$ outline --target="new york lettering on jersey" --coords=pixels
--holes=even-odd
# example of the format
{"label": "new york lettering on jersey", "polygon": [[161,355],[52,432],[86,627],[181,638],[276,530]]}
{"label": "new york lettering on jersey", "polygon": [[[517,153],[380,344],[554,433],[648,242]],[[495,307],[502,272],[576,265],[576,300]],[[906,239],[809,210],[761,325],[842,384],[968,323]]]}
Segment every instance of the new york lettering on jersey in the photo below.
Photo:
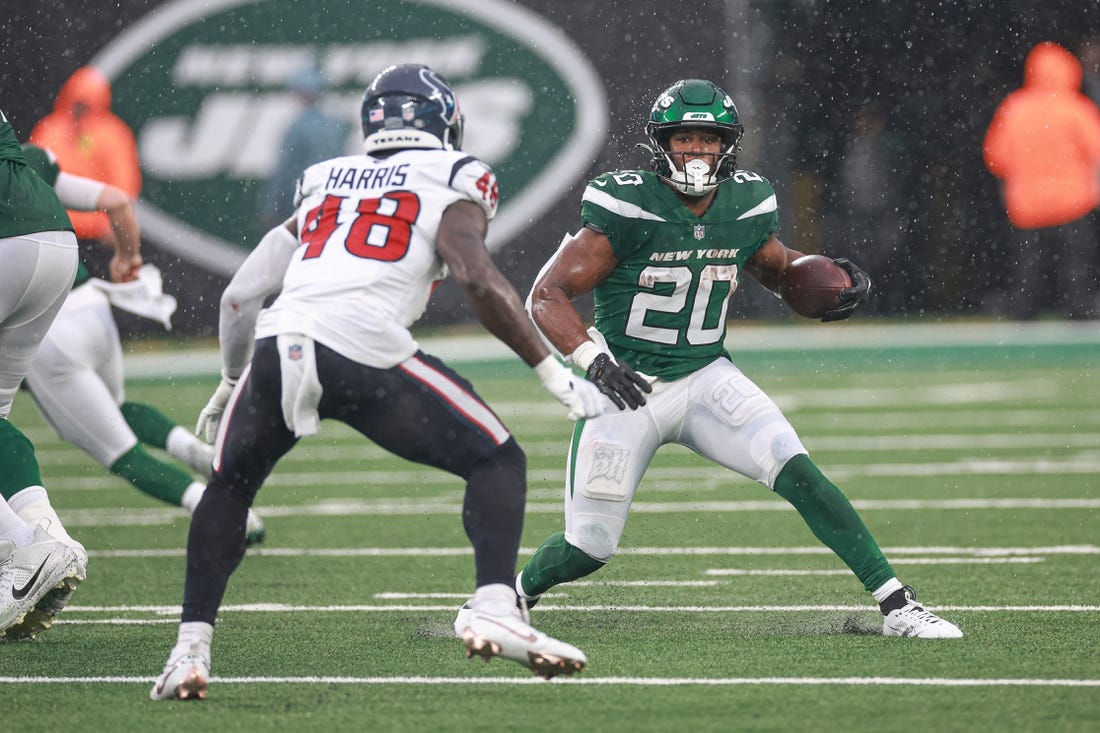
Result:
{"label": "new york lettering on jersey", "polygon": [[738,171],[728,184],[718,187],[714,202],[701,218],[693,214],[670,188],[649,171],[623,171],[604,174],[591,181],[582,198],[582,221],[607,236],[620,263],[611,275],[594,290],[595,324],[616,353],[639,371],[671,380],[692,372],[726,352],[724,346],[729,298],[737,288],[740,269],[779,226],[774,190],[765,178],[750,171]]}
{"label": "new york lettering on jersey", "polygon": [[497,208],[497,184],[489,166],[456,150],[406,150],[384,157],[358,155],[332,159],[307,168],[299,182],[297,198],[300,245],[287,271],[279,299],[260,317],[257,336],[291,327],[323,342],[347,357],[374,367],[388,368],[413,355],[417,345],[408,330],[426,308],[434,283],[448,274],[436,252],[435,239],[444,210],[458,200],[473,200],[492,218]]}

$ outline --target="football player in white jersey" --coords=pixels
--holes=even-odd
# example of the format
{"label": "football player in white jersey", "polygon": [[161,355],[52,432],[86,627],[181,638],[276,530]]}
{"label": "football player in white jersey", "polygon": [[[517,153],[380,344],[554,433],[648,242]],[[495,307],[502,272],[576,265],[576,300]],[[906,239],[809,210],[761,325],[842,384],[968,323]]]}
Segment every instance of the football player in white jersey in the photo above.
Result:
{"label": "football player in white jersey", "polygon": [[[169,325],[176,299],[162,293],[159,270],[143,263],[140,251],[140,230],[132,201],[127,193],[110,184],[61,171],[52,151],[26,142],[21,149],[31,168],[53,186],[63,206],[76,211],[103,211],[109,216],[116,249],[108,267],[113,284],[91,276],[81,264],[74,286],[44,339],[25,379],[39,412],[61,437],[85,451],[111,472],[126,479],[143,493],[192,512],[206,486],[182,468],[147,451],[146,445],[164,450],[204,477],[210,476],[213,449],[151,405],[125,399],[122,345],[111,306]],[[266,532],[261,519],[251,511],[248,520],[249,543],[262,541]]]}
{"label": "football player in white jersey", "polygon": [[[508,657],[547,678],[580,670],[587,661],[582,651],[530,627],[512,586],[525,508],[526,456],[506,427],[465,380],[444,363],[420,351],[408,328],[421,316],[435,283],[450,273],[458,281],[480,322],[535,370],[545,388],[568,407],[571,419],[587,419],[603,412],[599,389],[560,364],[537,335],[514,288],[495,267],[483,242],[488,222],[497,209],[497,181],[488,165],[460,151],[463,121],[452,87],[426,66],[399,64],[381,72],[365,93],[362,109],[365,154],[335,158],[308,168],[298,183],[296,216],[267,233],[228,285],[221,302],[222,382],[199,418],[197,432],[215,440],[214,474],[191,520],[182,617],[177,642],[151,692],[152,699],[192,699],[206,696],[214,620],[230,576],[244,554],[244,516],[275,463],[302,437],[318,432],[320,418],[338,419],[398,456],[454,473],[467,481],[462,520],[474,549],[477,589],[458,633],[470,655]],[[279,297],[261,313],[263,300],[278,291]]]}

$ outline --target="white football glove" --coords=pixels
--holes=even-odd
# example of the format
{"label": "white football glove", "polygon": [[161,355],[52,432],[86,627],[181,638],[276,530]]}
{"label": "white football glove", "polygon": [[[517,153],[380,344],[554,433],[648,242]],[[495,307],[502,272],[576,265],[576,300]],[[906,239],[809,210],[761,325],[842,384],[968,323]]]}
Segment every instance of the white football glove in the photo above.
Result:
{"label": "white football glove", "polygon": [[195,434],[213,446],[215,442],[222,414],[237,384],[237,380],[228,378],[223,375],[220,383],[205,407],[201,411],[196,424]]}
{"label": "white football glove", "polygon": [[568,418],[573,421],[592,418],[603,413],[605,404],[603,396],[598,387],[560,364],[553,356],[548,356],[534,368],[543,386],[556,398],[569,409]]}

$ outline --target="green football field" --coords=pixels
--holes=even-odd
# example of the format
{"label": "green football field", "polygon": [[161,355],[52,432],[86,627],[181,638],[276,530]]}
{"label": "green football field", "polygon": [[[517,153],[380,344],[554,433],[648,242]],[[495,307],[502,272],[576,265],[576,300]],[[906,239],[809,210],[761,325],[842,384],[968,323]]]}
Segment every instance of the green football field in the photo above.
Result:
{"label": "green football field", "polygon": [[[268,542],[248,555],[232,579],[216,632],[210,696],[202,703],[151,703],[147,692],[176,636],[188,522],[184,512],[149,499],[56,437],[21,394],[12,417],[35,441],[54,506],[91,555],[88,577],[54,627],[33,642],[0,644],[0,702],[5,730],[188,731],[218,730],[821,731],[1093,731],[1100,725],[1100,339],[1097,327],[1023,329],[977,326],[829,328],[749,331],[735,361],[782,406],[820,466],[851,498],[899,573],[931,608],[964,629],[960,641],[882,638],[881,615],[852,574],[815,540],[793,509],[763,488],[672,445],[661,450],[639,491],[619,555],[605,570],[548,594],[531,614],[534,625],[585,650],[590,663],[580,676],[545,682],[512,662],[467,660],[451,629],[455,611],[473,590],[473,562],[459,516],[463,486],[452,476],[395,460],[335,422],[299,446],[279,465],[256,502],[268,528]],[[530,458],[528,509],[520,561],[561,525],[562,466],[571,425],[531,372],[478,341],[451,354],[449,340],[442,357],[482,352],[489,360],[454,362],[510,426]],[[168,366],[132,370],[128,398],[155,404],[189,426],[218,381],[206,363],[187,372],[191,352],[161,354]]]}

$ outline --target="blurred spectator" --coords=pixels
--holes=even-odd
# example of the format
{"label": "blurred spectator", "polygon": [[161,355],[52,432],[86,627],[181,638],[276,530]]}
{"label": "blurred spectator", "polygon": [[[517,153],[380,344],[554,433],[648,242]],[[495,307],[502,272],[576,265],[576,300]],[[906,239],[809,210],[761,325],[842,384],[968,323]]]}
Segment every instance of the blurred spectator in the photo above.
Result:
{"label": "blurred spectator", "polygon": [[344,122],[327,114],[320,105],[321,96],[327,85],[321,71],[311,68],[300,72],[290,81],[290,89],[294,92],[302,107],[301,111],[288,129],[280,145],[280,154],[276,168],[260,190],[257,205],[259,215],[265,229],[277,225],[295,211],[294,194],[297,179],[309,165],[345,154],[350,130]]}
{"label": "blurred spectator", "polygon": [[[142,179],[134,135],[125,122],[111,112],[111,88],[107,79],[97,68],[86,66],[79,69],[64,83],[56,100],[53,112],[40,120],[31,133],[30,142],[53,151],[61,169],[70,174],[101,181],[119,188],[133,200],[140,194]],[[79,240],[94,240],[102,245],[105,251],[114,252],[114,234],[108,215],[99,211],[70,211],[68,213]]]}
{"label": "blurred spectator", "polygon": [[1019,318],[1033,318],[1041,308],[1057,307],[1069,318],[1096,318],[1096,279],[1094,275],[1097,244],[1095,217],[1091,214],[1100,202],[1100,109],[1081,92],[1082,65],[1070,52],[1054,43],[1045,42],[1033,47],[1024,64],[1024,86],[1008,95],[995,112],[984,141],[985,163],[992,174],[1002,181],[1004,200],[1012,230],[1015,259],[1008,269],[1011,275],[1006,292],[1008,313]]}
{"label": "blurred spectator", "polygon": [[[901,237],[905,230],[908,213],[900,197],[898,161],[902,145],[901,141],[887,129],[884,115],[875,102],[867,102],[856,113],[852,133],[839,164],[839,206],[836,226],[851,254],[877,281],[885,284],[891,271],[902,258]],[[897,298],[899,302],[880,303],[880,307],[896,310],[902,307],[903,288],[881,287],[875,299]]]}
{"label": "blurred spectator", "polygon": [[1083,71],[1082,87],[1085,94],[1096,104],[1100,107],[1100,35],[1085,37],[1080,46],[1080,54]]}

